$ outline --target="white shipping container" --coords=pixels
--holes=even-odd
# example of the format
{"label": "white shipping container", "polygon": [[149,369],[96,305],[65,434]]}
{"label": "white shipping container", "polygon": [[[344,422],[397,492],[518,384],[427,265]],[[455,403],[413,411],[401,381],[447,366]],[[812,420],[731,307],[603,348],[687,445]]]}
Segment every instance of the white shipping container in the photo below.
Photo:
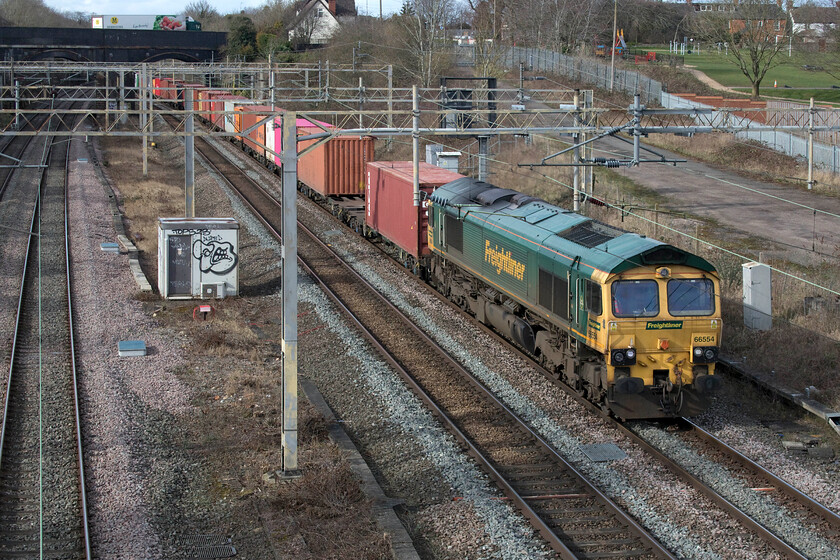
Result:
{"label": "white shipping container", "polygon": [[224,109],[225,113],[224,118],[224,128],[225,132],[237,132],[235,124],[235,107],[240,101],[226,100],[224,102]]}
{"label": "white shipping container", "polygon": [[232,218],[182,218],[159,218],[158,247],[158,285],[161,296],[168,299],[220,298],[238,295],[238,222]]}

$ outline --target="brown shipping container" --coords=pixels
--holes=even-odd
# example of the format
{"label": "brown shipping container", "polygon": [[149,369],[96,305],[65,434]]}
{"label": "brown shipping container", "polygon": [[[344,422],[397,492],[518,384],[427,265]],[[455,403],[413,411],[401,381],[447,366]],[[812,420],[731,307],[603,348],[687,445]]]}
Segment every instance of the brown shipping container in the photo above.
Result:
{"label": "brown shipping container", "polygon": [[[339,136],[331,139],[300,158],[298,162],[298,179],[315,191],[324,196],[362,195],[365,189],[365,163],[375,160],[373,137]],[[298,135],[321,133],[322,129],[315,127],[298,127]],[[315,140],[298,142],[299,151],[313,144]]]}
{"label": "brown shipping container", "polygon": [[[266,119],[268,115],[267,113],[275,110],[270,106],[254,105],[243,106],[240,131],[246,130],[260,121]],[[256,128],[248,133],[244,138],[245,145],[261,157],[265,157],[266,133],[266,125],[271,121],[265,121]]]}
{"label": "brown shipping container", "polygon": [[371,162],[367,164],[366,190],[366,224],[387,239],[416,258],[430,253],[427,242],[428,202],[423,193],[428,195],[440,186],[465,176],[421,161],[419,178],[421,194],[420,207],[413,206],[413,164],[409,161],[395,161],[393,162]]}

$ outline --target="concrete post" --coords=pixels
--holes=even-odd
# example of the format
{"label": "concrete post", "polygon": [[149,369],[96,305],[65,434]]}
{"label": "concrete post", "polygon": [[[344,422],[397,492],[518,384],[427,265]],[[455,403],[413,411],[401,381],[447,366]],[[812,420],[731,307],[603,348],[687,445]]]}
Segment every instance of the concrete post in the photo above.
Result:
{"label": "concrete post", "polygon": [[185,124],[185,216],[189,218],[195,217],[195,177],[194,166],[195,158],[194,143],[195,137],[191,134],[194,132],[193,89],[185,90],[185,107],[188,111]]}
{"label": "concrete post", "polygon": [[282,345],[283,358],[282,381],[283,388],[282,431],[283,463],[282,468],[284,476],[294,476],[298,470],[297,433],[297,345],[298,341],[297,322],[298,295],[297,274],[297,212],[296,208],[297,188],[297,147],[296,112],[288,112],[283,115],[283,141],[281,157],[283,178],[282,191],[282,248],[281,265],[282,287]]}

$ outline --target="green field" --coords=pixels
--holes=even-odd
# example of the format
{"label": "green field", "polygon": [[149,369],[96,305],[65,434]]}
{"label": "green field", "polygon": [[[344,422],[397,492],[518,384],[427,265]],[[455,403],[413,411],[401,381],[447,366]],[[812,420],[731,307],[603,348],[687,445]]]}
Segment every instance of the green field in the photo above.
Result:
{"label": "green field", "polygon": [[[840,89],[804,89],[770,88],[761,87],[761,92],[762,98],[773,98],[777,97],[782,98],[807,102],[812,96],[817,102],[826,103],[840,104]],[[743,91],[748,94],[752,91],[749,87],[742,90],[738,87],[739,91]]]}
{"label": "green field", "polygon": [[[770,69],[761,84],[761,95],[807,100],[813,95],[814,100],[840,102],[840,90],[832,89],[832,86],[840,86],[840,80],[823,71],[808,70],[804,68],[805,64],[819,66],[819,61],[803,58],[803,55],[788,57],[786,50],[778,55],[783,64]],[[736,88],[750,94],[751,86],[749,81],[734,63],[722,53],[718,54],[717,50],[708,50],[699,54],[685,54],[685,65],[696,68],[724,86]],[[667,54],[669,50],[658,48],[647,49]],[[777,87],[773,88],[775,82]]]}

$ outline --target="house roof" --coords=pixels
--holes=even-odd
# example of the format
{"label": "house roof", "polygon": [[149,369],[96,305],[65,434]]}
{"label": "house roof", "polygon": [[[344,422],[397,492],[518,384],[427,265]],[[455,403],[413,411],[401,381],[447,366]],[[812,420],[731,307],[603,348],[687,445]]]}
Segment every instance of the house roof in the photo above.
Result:
{"label": "house roof", "polygon": [[[329,0],[302,0],[296,4],[296,16],[289,29],[295,29],[301,21],[305,18],[311,9],[323,1],[324,5],[329,6]],[[335,0],[335,14],[333,14],[336,18],[344,16],[356,16],[355,0]]]}
{"label": "house roof", "polygon": [[840,13],[840,9],[833,7],[805,6],[791,9],[791,15],[794,22],[800,24],[807,24],[820,23],[825,24],[834,23],[838,23]]}
{"label": "house roof", "polygon": [[768,4],[750,4],[748,5],[740,4],[735,7],[733,19],[745,19],[754,20],[758,19],[767,20],[785,20],[787,16],[783,9],[776,4],[766,3]]}

